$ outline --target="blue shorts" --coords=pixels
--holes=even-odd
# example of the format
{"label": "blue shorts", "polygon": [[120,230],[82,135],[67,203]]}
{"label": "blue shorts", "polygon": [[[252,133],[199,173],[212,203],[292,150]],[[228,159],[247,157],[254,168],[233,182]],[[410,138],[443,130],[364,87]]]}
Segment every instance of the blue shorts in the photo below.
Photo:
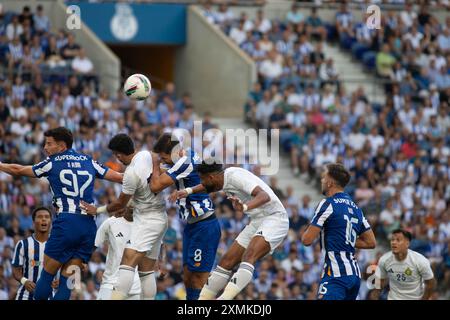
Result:
{"label": "blue shorts", "polygon": [[360,278],[356,276],[344,276],[336,278],[332,277],[325,276],[321,281],[318,292],[317,298],[320,300],[356,300],[359,291],[360,285]]}
{"label": "blue shorts", "polygon": [[183,244],[183,265],[186,265],[189,271],[194,272],[210,272],[214,265],[215,258],[221,235],[221,228],[218,220],[215,216],[210,219],[208,217],[206,220],[191,224],[187,224],[184,229]]}
{"label": "blue shorts", "polygon": [[54,221],[52,227],[49,238],[46,244],[44,253],[51,258],[63,264],[74,258],[78,258],[87,263],[89,260],[94,249],[95,243],[95,238],[97,229],[95,221],[92,216],[78,214],[64,213],[60,213]]}

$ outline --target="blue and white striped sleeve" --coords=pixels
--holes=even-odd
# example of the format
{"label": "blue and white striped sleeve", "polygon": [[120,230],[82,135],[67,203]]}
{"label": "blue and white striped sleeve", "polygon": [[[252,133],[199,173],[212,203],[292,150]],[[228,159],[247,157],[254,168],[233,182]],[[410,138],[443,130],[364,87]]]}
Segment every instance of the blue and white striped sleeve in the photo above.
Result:
{"label": "blue and white striped sleeve", "polygon": [[97,178],[103,179],[105,175],[109,169],[109,168],[103,165],[98,163],[97,161],[93,160],[92,159],[92,164],[94,168],[96,175]]}
{"label": "blue and white striped sleeve", "polygon": [[371,227],[369,223],[363,214],[362,215],[362,224],[360,229],[360,233],[358,234],[361,234],[371,229]]}
{"label": "blue and white striped sleeve", "polygon": [[32,169],[34,173],[37,178],[46,177],[48,176],[52,168],[52,162],[49,157],[39,163],[32,166]]}
{"label": "blue and white striped sleeve", "polygon": [[189,161],[188,160],[187,156],[184,156],[177,161],[172,168],[166,171],[167,174],[175,181],[185,178],[191,173],[193,172],[194,168],[193,163]]}
{"label": "blue and white striped sleeve", "polygon": [[315,213],[312,219],[311,224],[318,227],[322,228],[327,219],[328,219],[333,212],[333,207],[331,203],[326,199],[323,199],[316,208]]}
{"label": "blue and white striped sleeve", "polygon": [[19,267],[23,266],[24,256],[24,251],[23,242],[21,239],[16,245],[14,253],[14,257],[12,263],[13,266],[15,267]]}

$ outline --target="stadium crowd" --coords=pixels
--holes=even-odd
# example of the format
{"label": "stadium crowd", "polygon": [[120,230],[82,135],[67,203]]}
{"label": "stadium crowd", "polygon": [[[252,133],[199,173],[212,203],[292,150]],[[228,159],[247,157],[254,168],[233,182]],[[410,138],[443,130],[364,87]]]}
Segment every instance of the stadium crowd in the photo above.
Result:
{"label": "stadium crowd", "polygon": [[[420,6],[420,11],[407,4],[400,13],[388,12],[382,22],[381,29],[370,30],[364,21],[356,22],[344,2],[336,14],[334,24],[324,23],[314,7],[306,18],[294,3],[283,21],[266,19],[263,10],[259,10],[252,21],[244,12],[237,18],[226,5],[221,5],[216,12],[206,6],[204,13],[209,20],[217,25],[257,63],[259,79],[249,95],[244,111],[246,121],[257,128],[279,128],[281,144],[291,159],[293,173],[318,188],[321,169],[326,162],[341,162],[352,174],[352,180],[346,190],[363,209],[381,244],[387,249],[390,232],[399,227],[407,228],[415,236],[410,248],[420,252],[431,260],[439,288],[433,298],[448,299],[450,292],[450,147],[450,109],[449,105],[450,83],[450,17],[442,25],[429,13],[426,5]],[[337,43],[360,60],[385,83],[387,101],[383,104],[371,103],[361,86],[353,92],[347,92],[333,64],[333,59],[324,55],[322,48],[325,40]],[[296,246],[297,255],[292,254],[292,260],[305,261],[301,246]],[[370,295],[362,286],[361,296]],[[362,267],[368,261],[360,257]]]}
{"label": "stadium crowd", "polygon": [[[348,190],[364,210],[380,241],[386,240],[390,230],[401,225],[411,230],[416,237],[411,246],[431,259],[438,284],[435,299],[448,298],[450,283],[450,227],[449,210],[450,188],[449,108],[447,99],[440,89],[430,89],[427,96],[413,97],[400,93],[389,97],[385,105],[374,105],[369,102],[362,89],[348,95],[339,79],[331,59],[323,56],[320,41],[327,39],[331,29],[313,12],[306,20],[293,9],[282,22],[265,19],[263,10],[254,21],[242,15],[236,20],[223,4],[218,12],[211,9],[204,11],[210,22],[219,23],[225,32],[256,60],[260,71],[260,79],[249,96],[245,111],[246,120],[258,127],[280,128],[283,146],[292,163],[293,172],[316,188],[321,165],[330,161],[340,161],[352,172],[353,178]],[[188,93],[179,98],[171,82],[145,102],[132,102],[120,92],[98,91],[95,79],[76,72],[50,72],[55,68],[70,68],[76,59],[89,60],[71,35],[48,33],[49,23],[32,23],[23,14],[0,21],[1,62],[7,76],[0,79],[0,161],[27,164],[38,163],[42,158],[43,131],[61,125],[73,130],[76,150],[90,154],[96,159],[117,170],[123,170],[106,147],[109,140],[117,132],[125,132],[131,135],[140,150],[150,150],[159,134],[179,128],[192,129],[196,115]],[[290,216],[289,236],[276,251],[256,266],[255,279],[237,299],[315,299],[323,262],[319,245],[304,247],[300,241],[304,229],[314,212],[314,205],[308,196],[297,200],[291,187],[280,191],[276,177],[263,177],[282,200]],[[17,179],[0,173],[0,299],[13,299],[19,284],[12,276],[11,260],[15,244],[31,232],[31,209],[38,205],[52,206],[52,197],[46,181],[34,179]],[[181,239],[183,226],[172,203],[167,202],[170,225],[164,240],[167,251],[167,276],[158,280],[158,299],[184,299],[185,295],[182,279]],[[247,217],[241,212],[234,212],[230,202],[220,193],[216,193],[213,200],[223,229],[217,257],[223,253],[247,222]],[[73,291],[72,299],[95,300],[104,267],[106,248],[99,248],[93,255],[82,276],[82,287]],[[98,181],[95,194],[97,203],[105,203],[119,194],[120,186]],[[374,261],[367,252],[361,251],[358,256],[362,271]],[[36,52],[45,52],[30,62],[25,58],[28,44]],[[202,121],[204,130],[215,126],[209,114],[205,114]],[[370,292],[364,282],[360,291],[362,300],[370,297]],[[245,167],[258,174],[261,167],[254,165]],[[16,36],[20,29],[26,29],[27,38]],[[103,215],[97,218],[97,225],[101,224],[107,217]],[[95,76],[91,67],[88,76]],[[52,61],[53,55],[61,58]]]}

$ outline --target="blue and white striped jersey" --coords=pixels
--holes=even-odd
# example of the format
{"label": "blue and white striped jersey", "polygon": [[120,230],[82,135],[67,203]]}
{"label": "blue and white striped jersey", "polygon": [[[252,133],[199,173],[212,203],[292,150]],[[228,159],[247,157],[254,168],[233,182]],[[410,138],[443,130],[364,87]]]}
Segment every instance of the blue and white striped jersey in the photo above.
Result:
{"label": "blue and white striped jersey", "polygon": [[[178,190],[184,189],[189,187],[193,187],[201,183],[200,178],[195,167],[201,163],[200,157],[192,150],[188,148],[186,156],[182,157],[166,172],[174,181]],[[214,205],[207,193],[197,193],[189,195],[187,198],[179,199],[178,198],[177,203],[179,207],[179,214],[181,219],[196,218],[201,216],[214,210]]]}
{"label": "blue and white striped jersey", "polygon": [[[35,239],[34,236],[31,236],[26,239],[19,241],[15,247],[14,256],[12,263],[14,267],[23,267],[23,276],[27,278],[27,279],[36,283],[39,277],[43,267],[44,253],[45,246],[46,242],[40,242]],[[16,296],[16,300],[33,300],[33,293],[28,292],[22,284],[18,291]]]}
{"label": "blue and white striped jersey", "polygon": [[355,252],[355,244],[358,236],[370,229],[370,225],[365,218],[361,209],[354,203],[349,195],[345,193],[336,193],[336,194],[321,201],[317,207],[315,214],[311,222],[312,225],[322,228],[321,235],[321,246],[325,253],[325,258],[324,271],[328,276],[337,277],[355,275],[361,278],[361,273],[357,262],[354,256]]}
{"label": "blue and white striped jersey", "polygon": [[64,152],[53,155],[32,167],[34,173],[38,178],[45,177],[48,179],[53,195],[53,203],[59,212],[74,213],[82,214],[82,211],[79,206],[81,200],[90,203],[94,203],[93,195],[95,178],[103,178],[109,169],[98,163],[89,156],[75,152],[73,149],[69,149]]}

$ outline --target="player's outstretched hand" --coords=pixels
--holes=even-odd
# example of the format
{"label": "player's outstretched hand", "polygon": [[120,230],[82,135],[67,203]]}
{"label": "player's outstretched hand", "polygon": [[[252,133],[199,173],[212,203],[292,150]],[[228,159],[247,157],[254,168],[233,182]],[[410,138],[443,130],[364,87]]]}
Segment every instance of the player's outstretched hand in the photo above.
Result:
{"label": "player's outstretched hand", "polygon": [[83,201],[81,201],[80,204],[80,208],[86,212],[90,215],[96,215],[97,213],[97,208],[93,205],[90,204]]}
{"label": "player's outstretched hand", "polygon": [[33,281],[27,280],[29,281],[26,281],[24,286],[27,291],[31,292],[35,290],[36,285]]}
{"label": "player's outstretched hand", "polygon": [[233,207],[236,211],[240,211],[242,212],[244,211],[243,202],[241,200],[234,196],[231,196],[227,198],[232,202]]}

